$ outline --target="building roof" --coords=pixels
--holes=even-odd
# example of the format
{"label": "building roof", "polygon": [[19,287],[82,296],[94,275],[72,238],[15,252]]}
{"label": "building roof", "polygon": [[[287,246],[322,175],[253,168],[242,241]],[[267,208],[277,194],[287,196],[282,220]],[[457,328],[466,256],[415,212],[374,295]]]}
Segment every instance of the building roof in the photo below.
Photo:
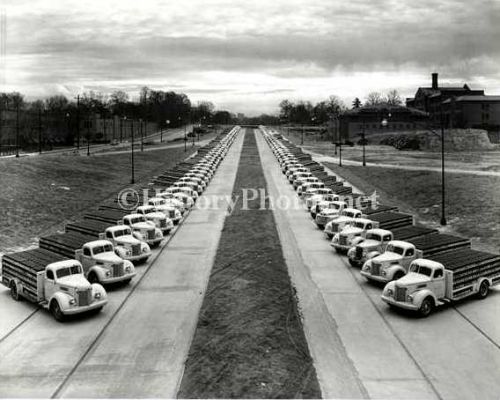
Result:
{"label": "building roof", "polygon": [[384,104],[380,104],[378,105],[369,106],[365,106],[358,108],[352,109],[345,112],[344,111],[344,115],[349,116],[359,116],[369,114],[389,113],[394,114],[409,114],[413,116],[426,117],[429,115],[425,112],[415,108],[403,106],[400,105],[396,106]]}
{"label": "building roof", "polygon": [[[463,96],[460,96],[454,99],[455,102],[500,102],[500,95],[467,95]],[[449,103],[453,100],[452,99],[448,99],[444,101],[443,100],[443,104]]]}

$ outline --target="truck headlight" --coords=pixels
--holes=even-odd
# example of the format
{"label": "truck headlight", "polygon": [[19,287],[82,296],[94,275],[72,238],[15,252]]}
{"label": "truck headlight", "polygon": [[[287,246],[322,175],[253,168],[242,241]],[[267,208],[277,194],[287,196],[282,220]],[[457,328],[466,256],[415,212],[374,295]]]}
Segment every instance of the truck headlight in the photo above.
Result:
{"label": "truck headlight", "polygon": [[129,266],[128,265],[125,269],[126,272],[129,273],[131,272],[131,267]]}
{"label": "truck headlight", "polygon": [[363,270],[364,271],[368,271],[366,272],[370,271],[370,264],[366,263],[365,263],[362,268]]}
{"label": "truck headlight", "polygon": [[75,305],[76,303],[76,301],[73,297],[69,302],[70,305]]}
{"label": "truck headlight", "polygon": [[413,301],[413,295],[408,295],[407,298],[407,302],[412,303]]}
{"label": "truck headlight", "polygon": [[389,288],[389,290],[388,288],[386,292],[387,296],[388,296],[392,297],[393,295],[393,290]]}
{"label": "truck headlight", "polygon": [[127,249],[126,252],[126,256],[131,256],[132,254],[131,250]]}
{"label": "truck headlight", "polygon": [[110,271],[106,271],[105,275],[106,277],[110,277],[111,276],[111,272]]}
{"label": "truck headlight", "polygon": [[386,276],[387,274],[387,272],[384,268],[381,272],[382,277],[383,276]]}
{"label": "truck headlight", "polygon": [[100,292],[96,292],[94,296],[96,300],[97,299],[100,299],[101,297],[101,293]]}

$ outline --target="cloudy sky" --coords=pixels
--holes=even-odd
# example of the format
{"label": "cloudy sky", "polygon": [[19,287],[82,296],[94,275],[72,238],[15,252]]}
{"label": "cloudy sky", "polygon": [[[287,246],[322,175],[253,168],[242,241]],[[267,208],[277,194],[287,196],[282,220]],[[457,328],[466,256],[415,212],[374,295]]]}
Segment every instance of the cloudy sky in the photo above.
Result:
{"label": "cloudy sky", "polygon": [[334,93],[350,103],[354,97],[364,98],[368,92],[395,89],[410,97],[418,86],[428,86],[431,72],[439,71],[441,84],[469,84],[474,88],[484,88],[490,94],[500,94],[500,2],[496,0],[341,0],[15,0],[0,0],[1,7],[7,18],[6,55],[3,59],[2,91],[18,90],[31,99],[58,93],[70,97],[87,90],[107,92],[122,88],[134,96],[140,86],[186,92],[192,101],[211,100],[219,107],[249,114],[276,111],[278,102],[283,98],[318,101]]}

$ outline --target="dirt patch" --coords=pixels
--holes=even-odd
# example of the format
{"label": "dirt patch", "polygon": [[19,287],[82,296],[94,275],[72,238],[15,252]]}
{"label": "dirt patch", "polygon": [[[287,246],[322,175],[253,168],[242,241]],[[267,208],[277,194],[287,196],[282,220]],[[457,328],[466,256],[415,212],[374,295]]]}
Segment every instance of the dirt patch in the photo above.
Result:
{"label": "dirt patch", "polygon": [[226,218],[214,264],[178,396],[184,398],[320,398],[321,393],[304,334],[295,295],[284,260],[272,210],[259,210],[260,198],[249,202],[249,210],[242,209],[241,190],[247,188],[264,189],[266,185],[253,131],[247,130],[232,196],[240,196],[232,214]]}
{"label": "dirt patch", "polygon": [[[97,157],[53,155],[0,160],[0,188],[0,219],[2,223],[0,234],[0,253],[5,253],[36,244],[39,236],[61,229],[67,220],[75,218],[86,210],[118,192],[129,184],[131,176],[130,154],[112,154]],[[177,148],[142,153],[138,150],[135,154],[135,173],[136,181],[147,180],[154,174],[170,167],[190,154],[193,150],[189,148],[186,154],[183,149]]]}
{"label": "dirt patch", "polygon": [[[496,253],[500,252],[500,229],[498,225],[500,212],[500,178],[496,177],[478,176],[455,174],[446,174],[446,216],[448,225],[442,230],[472,239],[473,248]],[[375,190],[380,196],[380,202],[397,205],[403,211],[413,213],[421,222],[434,227],[440,227],[439,223],[441,214],[441,176],[440,172],[424,171],[411,171],[373,167],[347,166],[340,168],[336,164],[325,163],[326,166],[363,191],[370,194]]]}

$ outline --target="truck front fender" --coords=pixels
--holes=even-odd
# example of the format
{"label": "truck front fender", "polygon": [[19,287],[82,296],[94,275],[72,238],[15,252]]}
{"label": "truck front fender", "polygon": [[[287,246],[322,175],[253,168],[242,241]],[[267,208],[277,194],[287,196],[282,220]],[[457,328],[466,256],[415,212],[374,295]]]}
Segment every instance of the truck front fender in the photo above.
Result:
{"label": "truck front fender", "polygon": [[437,304],[437,300],[435,294],[429,289],[423,289],[416,292],[412,293],[413,299],[413,304],[415,304],[419,309],[424,299],[428,297],[432,297],[434,304]]}
{"label": "truck front fender", "polygon": [[106,299],[107,297],[107,293],[102,285],[97,283],[95,283],[91,285],[92,287],[92,297],[95,298],[95,296],[98,292],[100,295],[100,299]]}
{"label": "truck front fender", "polygon": [[127,248],[123,246],[119,245],[115,246],[115,254],[119,256],[120,258],[124,258],[127,257]]}
{"label": "truck front fender", "polygon": [[380,255],[381,253],[378,251],[372,251],[367,254],[367,259],[371,259],[376,257]]}
{"label": "truck front fender", "polygon": [[361,237],[357,237],[353,239],[351,243],[352,246],[355,246],[364,241],[365,239]]}
{"label": "truck front fender", "polygon": [[69,303],[70,301],[73,297],[66,293],[58,291],[54,293],[52,297],[50,298],[49,305],[52,304],[53,301],[57,301],[62,312],[65,313],[66,309],[67,311],[71,306]]}
{"label": "truck front fender", "polygon": [[397,280],[398,279],[403,276],[406,275],[406,271],[402,265],[398,264],[393,264],[386,268],[386,278],[390,281],[394,280],[397,276]]}
{"label": "truck front fender", "polygon": [[90,276],[91,273],[93,273],[97,276],[98,280],[98,281],[102,281],[106,279],[106,272],[109,270],[104,267],[99,265],[95,265],[90,268],[89,269],[87,273],[87,277]]}

